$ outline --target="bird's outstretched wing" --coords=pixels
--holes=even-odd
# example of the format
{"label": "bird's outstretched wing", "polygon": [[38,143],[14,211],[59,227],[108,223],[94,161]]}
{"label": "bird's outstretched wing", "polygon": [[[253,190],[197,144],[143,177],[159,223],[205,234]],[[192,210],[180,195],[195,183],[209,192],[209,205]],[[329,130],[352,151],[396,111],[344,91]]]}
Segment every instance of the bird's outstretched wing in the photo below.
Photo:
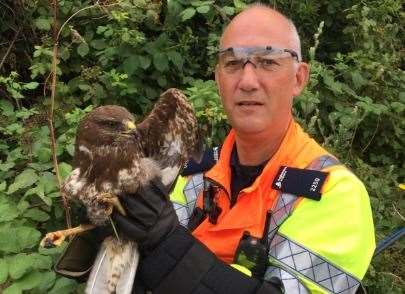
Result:
{"label": "bird's outstretched wing", "polygon": [[[191,157],[199,161],[202,153],[202,141],[199,135],[196,116],[195,115],[192,106],[185,95],[180,90],[172,88],[163,93],[148,116],[135,128],[142,138],[143,148],[146,156],[153,158],[161,166],[163,175],[174,180],[185,161]],[[171,183],[169,179],[164,180],[165,184]]]}

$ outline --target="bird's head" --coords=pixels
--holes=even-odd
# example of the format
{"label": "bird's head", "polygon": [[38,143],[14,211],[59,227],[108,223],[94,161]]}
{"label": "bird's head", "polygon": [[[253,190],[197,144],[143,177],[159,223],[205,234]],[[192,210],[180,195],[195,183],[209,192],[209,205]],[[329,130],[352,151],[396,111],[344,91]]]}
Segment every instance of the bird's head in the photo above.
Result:
{"label": "bird's head", "polygon": [[77,133],[76,144],[78,147],[83,146],[91,150],[94,147],[109,146],[118,145],[130,137],[136,128],[133,115],[127,111],[124,107],[113,105],[107,105],[105,106],[97,107],[84,117],[79,126]]}

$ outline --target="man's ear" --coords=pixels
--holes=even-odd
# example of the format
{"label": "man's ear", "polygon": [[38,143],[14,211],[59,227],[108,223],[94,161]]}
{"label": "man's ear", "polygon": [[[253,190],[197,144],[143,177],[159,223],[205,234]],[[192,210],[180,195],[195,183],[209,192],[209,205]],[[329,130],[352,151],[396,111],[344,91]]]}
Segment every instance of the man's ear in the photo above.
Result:
{"label": "man's ear", "polygon": [[304,62],[300,62],[297,66],[296,75],[296,84],[294,88],[293,95],[295,97],[300,95],[309,81],[310,69],[310,65]]}
{"label": "man's ear", "polygon": [[215,68],[214,75],[215,73],[215,80],[218,92],[221,98],[221,91],[219,83],[219,74],[218,70],[219,72],[218,63]]}

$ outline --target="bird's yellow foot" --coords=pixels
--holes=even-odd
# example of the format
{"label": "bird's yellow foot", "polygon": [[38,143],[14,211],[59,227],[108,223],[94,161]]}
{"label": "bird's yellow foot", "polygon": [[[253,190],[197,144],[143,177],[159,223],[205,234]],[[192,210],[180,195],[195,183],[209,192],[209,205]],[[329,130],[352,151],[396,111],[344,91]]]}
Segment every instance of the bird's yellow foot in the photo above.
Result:
{"label": "bird's yellow foot", "polygon": [[84,232],[92,229],[95,228],[95,225],[89,224],[83,224],[76,227],[69,229],[56,231],[54,232],[47,233],[43,239],[41,240],[40,245],[42,247],[49,248],[55,246],[60,246],[65,239],[70,236]]}

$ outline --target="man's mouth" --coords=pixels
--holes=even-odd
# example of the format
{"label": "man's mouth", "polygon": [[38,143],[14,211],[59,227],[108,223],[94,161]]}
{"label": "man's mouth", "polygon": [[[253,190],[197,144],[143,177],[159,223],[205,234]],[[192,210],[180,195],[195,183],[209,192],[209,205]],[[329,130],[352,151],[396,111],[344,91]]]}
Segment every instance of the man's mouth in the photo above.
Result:
{"label": "man's mouth", "polygon": [[256,101],[242,101],[240,102],[235,103],[239,106],[254,106],[258,105],[259,106],[264,104]]}

